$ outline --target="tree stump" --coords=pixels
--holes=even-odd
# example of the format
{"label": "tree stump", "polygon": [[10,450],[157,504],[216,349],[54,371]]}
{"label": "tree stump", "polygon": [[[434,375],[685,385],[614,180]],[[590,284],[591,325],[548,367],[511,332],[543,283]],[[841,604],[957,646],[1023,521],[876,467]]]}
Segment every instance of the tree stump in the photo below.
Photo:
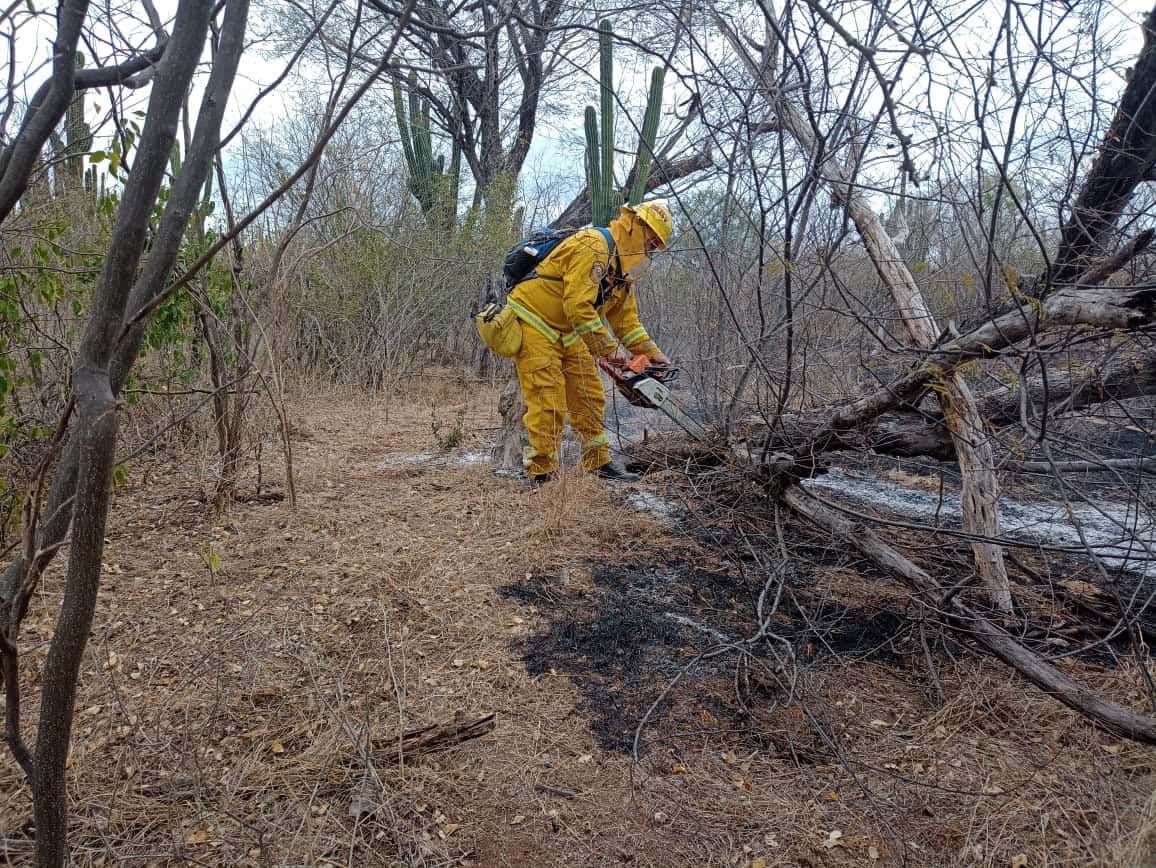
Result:
{"label": "tree stump", "polygon": [[530,443],[522,420],[526,412],[526,407],[516,377],[512,375],[506,382],[499,400],[499,411],[502,422],[492,453],[493,464],[498,471],[509,472],[520,472],[523,468],[523,450]]}

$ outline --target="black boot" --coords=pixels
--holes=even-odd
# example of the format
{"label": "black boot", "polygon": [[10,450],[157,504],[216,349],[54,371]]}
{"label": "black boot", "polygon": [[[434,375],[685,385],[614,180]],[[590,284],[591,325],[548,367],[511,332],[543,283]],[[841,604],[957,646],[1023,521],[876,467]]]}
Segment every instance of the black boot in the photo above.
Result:
{"label": "black boot", "polygon": [[594,471],[600,478],[612,481],[625,482],[634,482],[639,481],[640,475],[626,470],[620,465],[611,460]]}

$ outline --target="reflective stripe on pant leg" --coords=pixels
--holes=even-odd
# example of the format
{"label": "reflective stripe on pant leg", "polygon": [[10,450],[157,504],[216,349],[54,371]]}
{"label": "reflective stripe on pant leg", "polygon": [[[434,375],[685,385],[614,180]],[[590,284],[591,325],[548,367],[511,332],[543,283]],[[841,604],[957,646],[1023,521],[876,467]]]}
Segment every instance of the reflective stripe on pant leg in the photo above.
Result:
{"label": "reflective stripe on pant leg", "polygon": [[551,343],[533,327],[523,324],[523,345],[515,359],[519,382],[528,410],[523,418],[531,446],[525,451],[523,464],[531,476],[552,473],[558,469],[558,455],[566,409],[566,399],[561,360],[561,348],[555,343]]}
{"label": "reflective stripe on pant leg", "polygon": [[581,444],[581,466],[586,470],[594,470],[606,464],[611,460],[609,449],[609,438],[604,430],[602,433],[586,441]]}
{"label": "reflective stripe on pant leg", "polygon": [[581,445],[581,466],[587,470],[592,470],[610,462],[609,441],[604,426],[604,411],[605,405],[603,385],[593,358],[583,342],[564,349],[562,367],[565,377],[566,398],[571,425]]}

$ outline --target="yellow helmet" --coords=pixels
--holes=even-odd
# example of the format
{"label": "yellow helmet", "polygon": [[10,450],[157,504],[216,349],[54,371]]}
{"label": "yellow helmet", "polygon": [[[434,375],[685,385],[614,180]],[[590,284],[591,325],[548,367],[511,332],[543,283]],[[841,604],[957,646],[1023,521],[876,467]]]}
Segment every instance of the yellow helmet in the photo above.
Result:
{"label": "yellow helmet", "polygon": [[671,214],[665,202],[661,200],[652,200],[633,205],[624,206],[629,210],[633,212],[658,238],[662,249],[666,249],[673,230],[673,222]]}

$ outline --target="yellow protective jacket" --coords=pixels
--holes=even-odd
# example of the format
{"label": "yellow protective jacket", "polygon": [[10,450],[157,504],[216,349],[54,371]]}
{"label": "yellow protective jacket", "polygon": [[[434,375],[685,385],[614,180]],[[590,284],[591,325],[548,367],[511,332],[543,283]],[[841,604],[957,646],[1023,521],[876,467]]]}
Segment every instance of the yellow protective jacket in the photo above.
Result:
{"label": "yellow protective jacket", "polygon": [[[582,338],[594,357],[604,356],[616,348],[617,342],[606,329],[603,317],[623,345],[633,353],[650,355],[658,350],[639,319],[636,297],[630,290],[629,282],[616,284],[597,305],[600,287],[610,265],[609,247],[604,236],[597,228],[581,230],[560,243],[536,269],[538,277],[518,283],[506,302],[526,324],[536,329],[552,342],[559,341],[567,347]],[[633,250],[631,233],[624,231],[616,218],[610,228],[624,265],[640,258],[640,253]]]}

